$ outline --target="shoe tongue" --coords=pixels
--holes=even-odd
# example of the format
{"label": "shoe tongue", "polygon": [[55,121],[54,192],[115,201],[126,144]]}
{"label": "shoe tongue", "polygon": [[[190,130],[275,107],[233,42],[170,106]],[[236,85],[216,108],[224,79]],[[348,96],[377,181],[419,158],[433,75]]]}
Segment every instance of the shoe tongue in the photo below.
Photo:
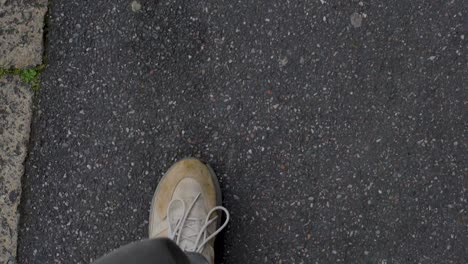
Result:
{"label": "shoe tongue", "polygon": [[[204,205],[204,201],[202,197],[200,197],[195,203],[191,209],[188,215],[184,225],[181,230],[181,234],[180,247],[186,250],[195,250],[196,245],[195,244],[197,236],[201,230],[205,222],[205,217],[206,219],[207,212]],[[183,199],[186,205],[186,209],[187,211],[194,199],[193,197],[184,198]],[[202,237],[200,240],[204,239]]]}

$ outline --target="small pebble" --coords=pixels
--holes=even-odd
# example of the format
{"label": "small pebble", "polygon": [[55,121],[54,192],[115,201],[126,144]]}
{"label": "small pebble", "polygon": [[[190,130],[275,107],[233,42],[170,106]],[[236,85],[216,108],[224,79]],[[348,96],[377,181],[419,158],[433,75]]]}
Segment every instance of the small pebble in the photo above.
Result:
{"label": "small pebble", "polygon": [[354,28],[358,28],[362,26],[362,16],[356,12],[355,12],[351,15],[350,20],[351,20],[351,24],[352,24]]}
{"label": "small pebble", "polygon": [[139,2],[135,1],[134,0],[131,4],[131,7],[133,12],[137,12],[141,10],[141,4]]}

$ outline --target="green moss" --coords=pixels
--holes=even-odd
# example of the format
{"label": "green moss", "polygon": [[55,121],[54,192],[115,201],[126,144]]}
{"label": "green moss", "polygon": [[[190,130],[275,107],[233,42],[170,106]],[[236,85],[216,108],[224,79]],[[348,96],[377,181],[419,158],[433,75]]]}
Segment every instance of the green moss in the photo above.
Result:
{"label": "green moss", "polygon": [[8,69],[0,68],[0,78],[1,78],[6,75],[18,75],[25,82],[31,85],[33,91],[37,92],[40,88],[40,80],[39,78],[41,73],[44,69],[46,65],[40,65],[38,66],[33,68],[25,69]]}

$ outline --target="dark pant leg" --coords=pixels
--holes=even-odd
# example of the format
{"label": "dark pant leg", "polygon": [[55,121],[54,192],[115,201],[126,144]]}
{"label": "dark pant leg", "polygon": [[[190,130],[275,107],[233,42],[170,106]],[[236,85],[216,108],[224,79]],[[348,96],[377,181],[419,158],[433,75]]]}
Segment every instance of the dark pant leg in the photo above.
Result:
{"label": "dark pant leg", "polygon": [[208,262],[199,254],[192,254],[186,255],[172,240],[160,238],[162,239],[154,239],[146,240],[130,244],[120,248],[117,250],[97,260],[92,264],[205,264]]}

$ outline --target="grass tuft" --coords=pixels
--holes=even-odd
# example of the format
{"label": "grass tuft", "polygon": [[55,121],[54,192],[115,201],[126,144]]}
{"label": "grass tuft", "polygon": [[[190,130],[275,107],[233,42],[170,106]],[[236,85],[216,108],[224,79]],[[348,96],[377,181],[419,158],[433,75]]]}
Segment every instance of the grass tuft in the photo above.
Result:
{"label": "grass tuft", "polygon": [[0,68],[0,78],[1,78],[6,75],[18,75],[25,82],[31,85],[32,89],[34,92],[38,92],[40,89],[40,77],[39,79],[41,72],[44,70],[45,66],[43,64],[36,67],[27,69],[8,69]]}

